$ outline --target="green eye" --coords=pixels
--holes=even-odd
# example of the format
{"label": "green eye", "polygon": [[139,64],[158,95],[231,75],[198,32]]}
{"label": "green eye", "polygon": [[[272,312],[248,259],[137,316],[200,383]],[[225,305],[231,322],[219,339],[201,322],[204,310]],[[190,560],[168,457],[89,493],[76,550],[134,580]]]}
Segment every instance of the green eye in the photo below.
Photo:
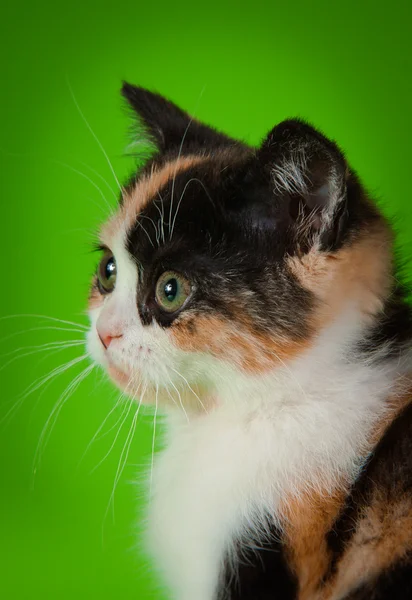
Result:
{"label": "green eye", "polygon": [[117,269],[116,268],[116,263],[114,257],[111,253],[106,253],[103,257],[100,263],[98,270],[98,280],[100,289],[104,293],[108,293],[112,292],[115,286]]}
{"label": "green eye", "polygon": [[163,273],[157,281],[155,294],[157,303],[160,308],[167,312],[172,313],[182,308],[188,299],[191,293],[191,286],[188,280],[178,273],[171,271]]}

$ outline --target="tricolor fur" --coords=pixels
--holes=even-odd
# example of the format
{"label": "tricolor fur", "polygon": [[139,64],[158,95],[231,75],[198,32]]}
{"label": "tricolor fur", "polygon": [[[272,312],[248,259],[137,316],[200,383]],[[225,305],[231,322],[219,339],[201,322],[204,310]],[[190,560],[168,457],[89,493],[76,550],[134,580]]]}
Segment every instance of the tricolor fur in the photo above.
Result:
{"label": "tricolor fur", "polygon": [[[124,188],[117,213],[101,229],[101,246],[114,256],[117,272],[115,288],[104,294],[96,279],[91,290],[89,346],[93,355],[128,394],[158,407],[168,418],[167,448],[155,460],[147,539],[155,563],[177,600],[292,600],[319,600],[405,598],[405,585],[412,586],[412,441],[412,418],[410,409],[412,321],[404,290],[395,275],[391,231],[336,145],[303,121],[290,120],[277,125],[257,149],[248,146],[206,127],[157,94],[126,84],[122,91],[157,150]],[[166,271],[181,273],[193,290],[184,306],[171,315],[156,302],[155,288],[160,276]]]}

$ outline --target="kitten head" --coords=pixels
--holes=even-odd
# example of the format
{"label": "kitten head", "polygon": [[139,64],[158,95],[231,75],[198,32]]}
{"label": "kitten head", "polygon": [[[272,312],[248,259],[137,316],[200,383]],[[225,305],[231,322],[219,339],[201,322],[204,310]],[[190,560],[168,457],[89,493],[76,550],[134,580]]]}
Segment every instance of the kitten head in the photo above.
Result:
{"label": "kitten head", "polygon": [[103,256],[91,288],[89,347],[94,358],[107,369],[112,378],[130,394],[146,393],[145,399],[188,405],[216,401],[220,386],[236,385],[240,378],[258,378],[283,367],[310,349],[320,332],[347,310],[354,316],[357,328],[365,327],[381,309],[389,288],[391,265],[391,237],[385,222],[368,200],[363,189],[338,147],[316,130],[300,120],[288,120],[274,127],[258,149],[247,146],[197,121],[159,95],[125,83],[122,91],[156,148],[155,154],[123,190],[117,212],[102,228],[100,237]]}

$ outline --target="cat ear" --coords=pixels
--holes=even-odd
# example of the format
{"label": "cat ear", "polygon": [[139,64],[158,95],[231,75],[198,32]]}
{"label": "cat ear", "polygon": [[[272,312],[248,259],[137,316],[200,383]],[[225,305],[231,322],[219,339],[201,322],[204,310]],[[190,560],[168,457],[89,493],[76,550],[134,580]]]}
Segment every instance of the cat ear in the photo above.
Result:
{"label": "cat ear", "polygon": [[236,143],[226,136],[199,122],[174,104],[160,95],[134,85],[124,82],[122,89],[122,94],[129,104],[153,141],[160,153],[171,152],[175,151],[184,154],[206,146],[217,146],[228,145]]}
{"label": "cat ear", "polygon": [[287,214],[289,225],[301,236],[305,236],[312,244],[316,239],[323,248],[332,248],[337,246],[341,239],[347,215],[347,181],[349,170],[343,155],[336,145],[311,126],[300,120],[287,120],[276,126],[269,134],[258,151],[257,156],[260,165],[270,179],[270,184],[275,197],[274,202],[283,215]]}

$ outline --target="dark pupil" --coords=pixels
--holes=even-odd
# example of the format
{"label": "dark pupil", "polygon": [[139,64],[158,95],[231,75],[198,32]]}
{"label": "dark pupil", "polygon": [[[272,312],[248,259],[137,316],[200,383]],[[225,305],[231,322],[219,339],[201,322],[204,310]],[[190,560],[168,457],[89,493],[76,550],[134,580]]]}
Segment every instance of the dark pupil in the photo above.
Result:
{"label": "dark pupil", "polygon": [[115,273],[115,269],[116,269],[114,261],[112,257],[108,262],[106,266],[105,273],[107,280],[109,280],[111,276]]}
{"label": "dark pupil", "polygon": [[176,297],[178,290],[178,285],[177,281],[174,277],[173,279],[168,280],[164,287],[164,292],[166,297],[168,301],[172,302]]}

